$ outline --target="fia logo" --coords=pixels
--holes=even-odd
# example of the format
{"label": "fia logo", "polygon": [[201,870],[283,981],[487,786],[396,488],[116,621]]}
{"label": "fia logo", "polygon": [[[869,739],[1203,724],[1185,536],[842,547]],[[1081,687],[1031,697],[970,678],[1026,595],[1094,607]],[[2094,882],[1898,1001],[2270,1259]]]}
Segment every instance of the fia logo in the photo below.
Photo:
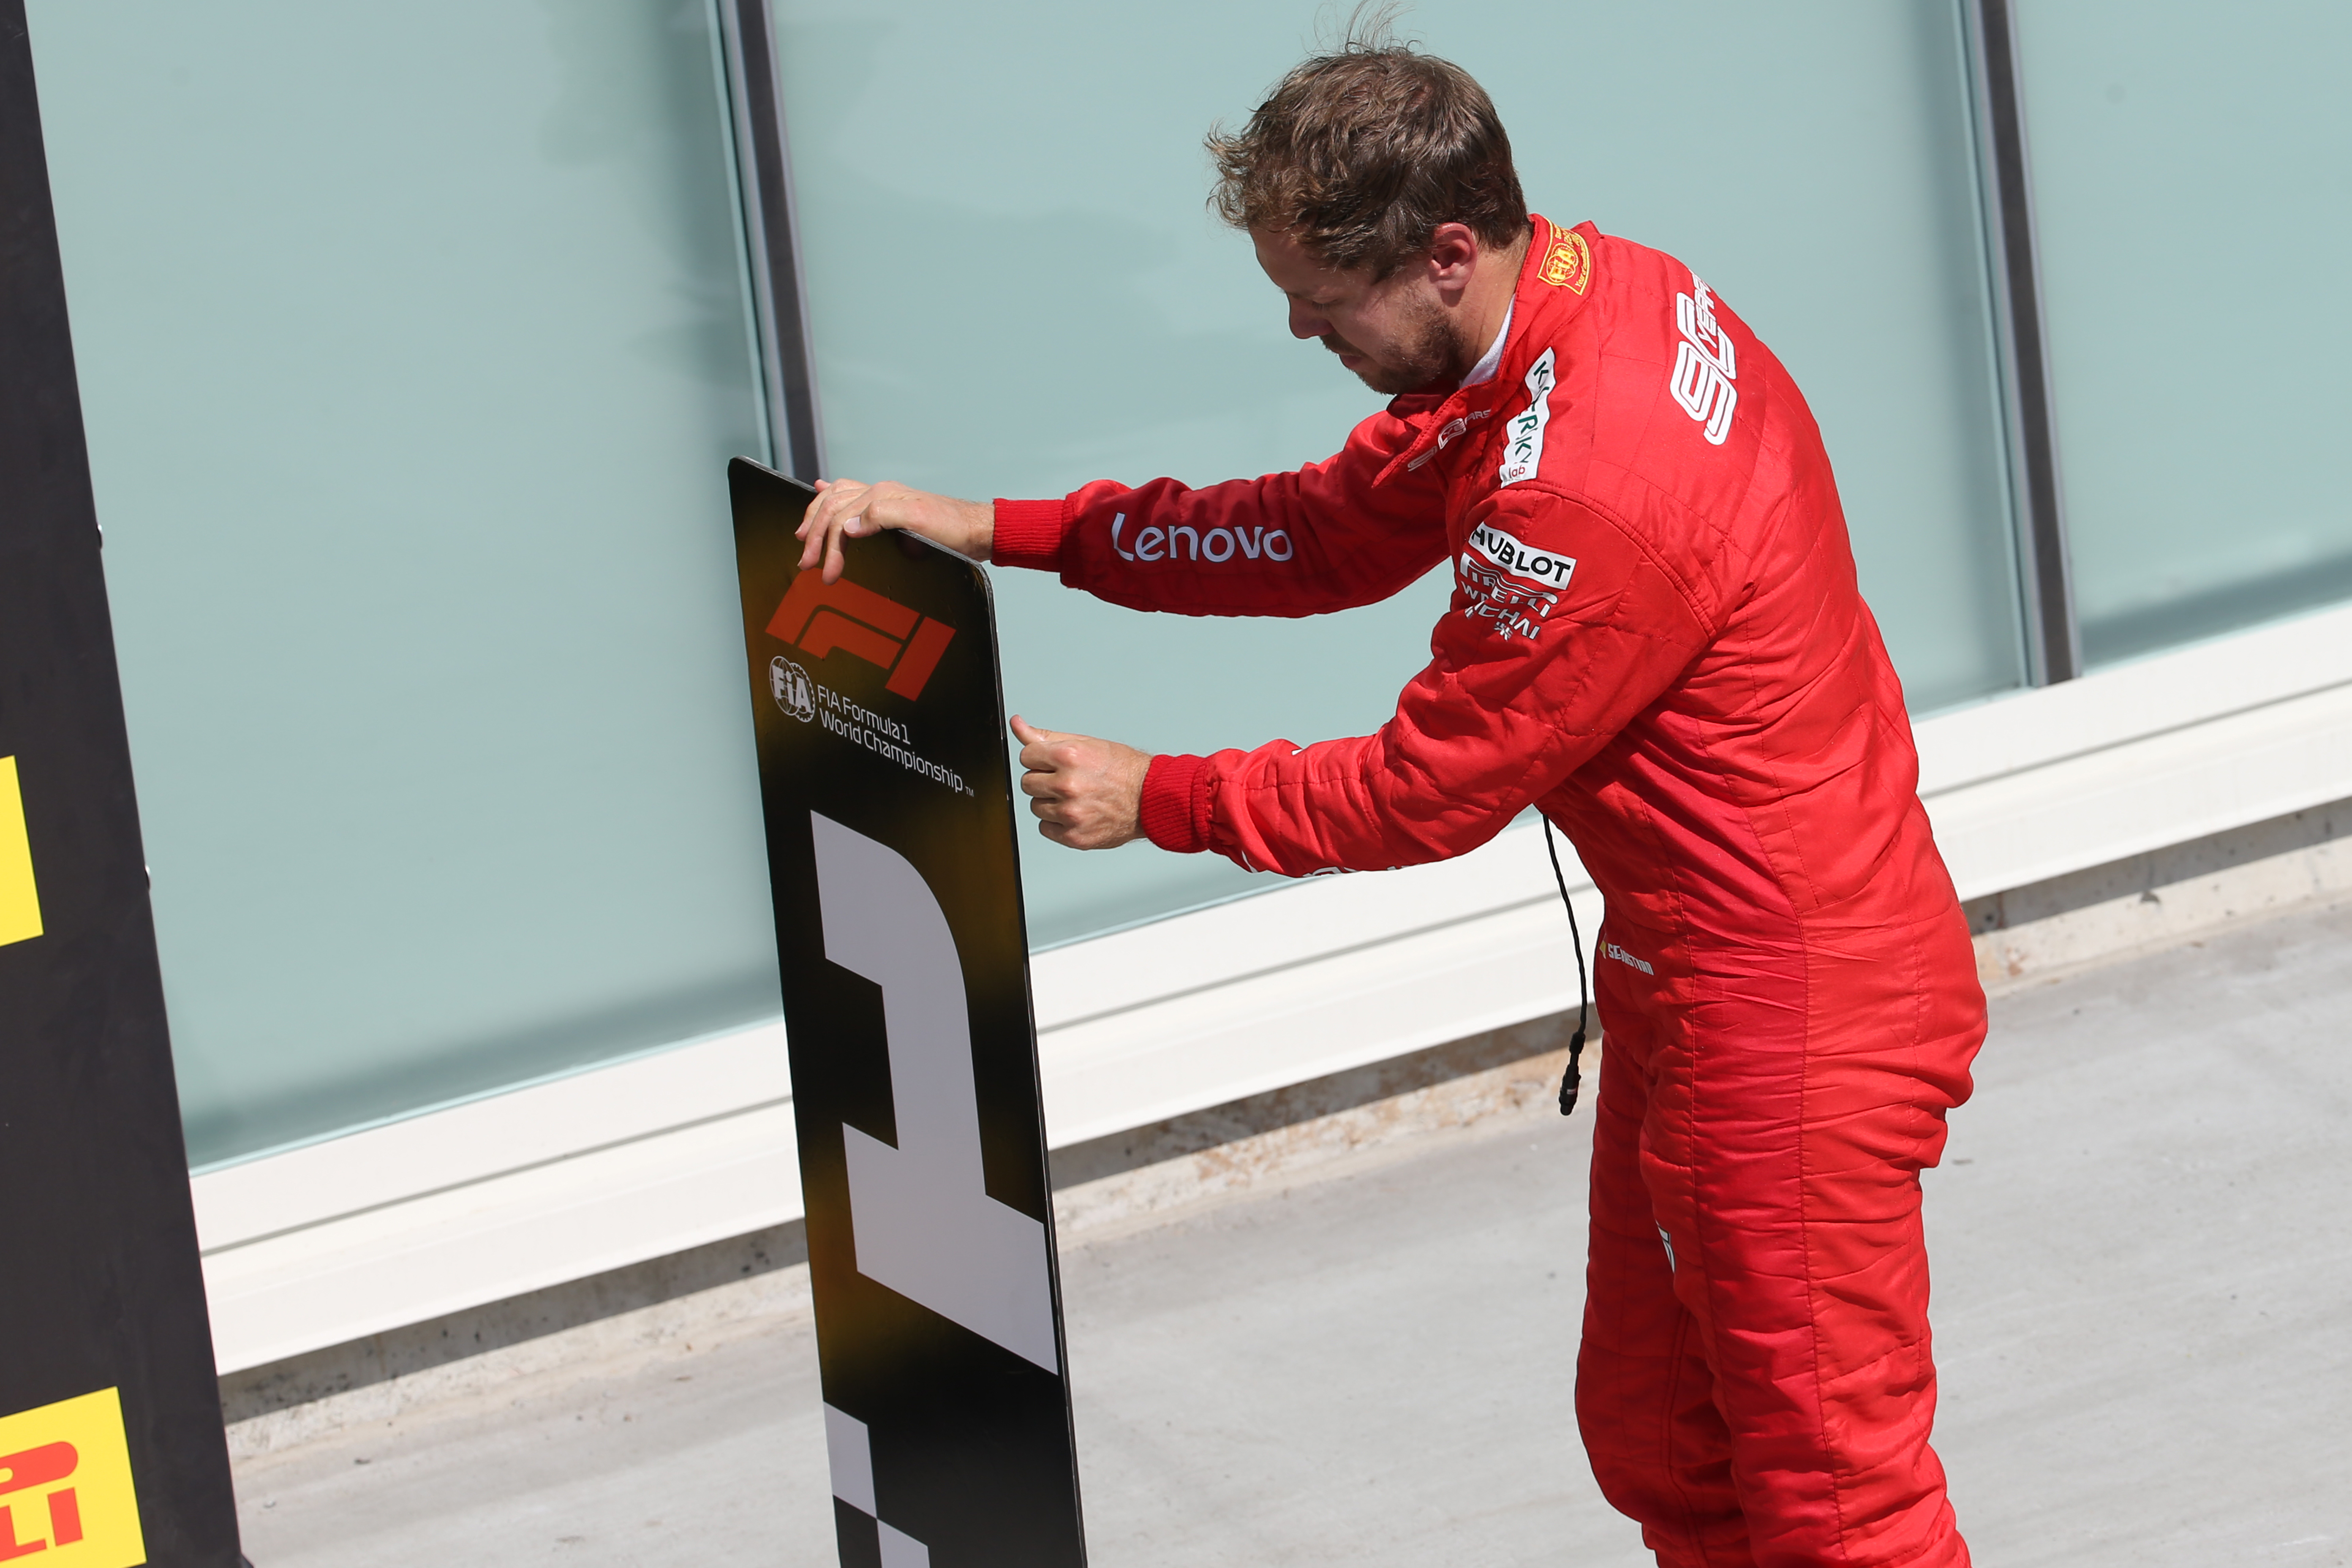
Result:
{"label": "fia logo", "polygon": [[889,672],[885,689],[911,700],[919,699],[955,634],[954,629],[845,578],[828,585],[817,571],[799,574],[766,628],[769,635],[821,658],[838,649]]}
{"label": "fia logo", "polygon": [[771,662],[771,689],[778,707],[788,715],[804,722],[814,720],[815,712],[814,684],[803,667],[778,655]]}
{"label": "fia logo", "polygon": [[135,1568],[147,1561],[117,1389],[110,1388],[0,1419],[0,1562],[44,1552],[43,1568]]}
{"label": "fia logo", "polygon": [[1714,299],[1706,285],[1693,273],[1693,293],[1676,295],[1676,320],[1681,337],[1669,384],[1673,396],[1690,416],[1703,425],[1706,440],[1719,446],[1727,439],[1737,401],[1736,353],[1732,341],[1720,328],[1714,312]]}

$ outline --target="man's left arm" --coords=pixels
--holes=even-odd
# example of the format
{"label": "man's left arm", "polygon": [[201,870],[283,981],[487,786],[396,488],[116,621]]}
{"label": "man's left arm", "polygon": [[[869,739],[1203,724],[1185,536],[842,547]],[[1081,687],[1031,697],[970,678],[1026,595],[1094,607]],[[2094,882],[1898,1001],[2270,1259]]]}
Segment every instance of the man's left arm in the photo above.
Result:
{"label": "man's left arm", "polygon": [[1450,858],[1482,844],[1602,747],[1681,676],[1712,635],[1682,585],[1623,525],[1585,504],[1525,486],[1499,493],[1485,509],[1462,563],[1455,603],[1433,637],[1433,660],[1402,692],[1395,717],[1374,734],[1297,748],[1286,742],[1209,755],[1152,758],[1136,808],[1140,832],[1171,851],[1216,850],[1249,868],[1302,875],[1330,869],[1379,869]]}

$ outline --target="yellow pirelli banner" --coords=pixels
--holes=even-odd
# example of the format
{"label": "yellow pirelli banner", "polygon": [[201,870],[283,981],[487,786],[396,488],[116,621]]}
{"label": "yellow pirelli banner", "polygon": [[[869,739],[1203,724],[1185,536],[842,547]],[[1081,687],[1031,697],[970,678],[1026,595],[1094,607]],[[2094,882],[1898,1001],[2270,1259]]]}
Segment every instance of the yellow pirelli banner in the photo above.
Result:
{"label": "yellow pirelli banner", "polygon": [[119,1393],[110,1388],[0,1418],[0,1562],[45,1551],[44,1568],[131,1568],[147,1562]]}

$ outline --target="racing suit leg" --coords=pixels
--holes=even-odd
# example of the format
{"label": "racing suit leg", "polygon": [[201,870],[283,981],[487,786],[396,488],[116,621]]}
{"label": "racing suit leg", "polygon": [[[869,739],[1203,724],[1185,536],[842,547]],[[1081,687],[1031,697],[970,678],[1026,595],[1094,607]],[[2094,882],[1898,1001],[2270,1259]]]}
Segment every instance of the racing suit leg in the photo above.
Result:
{"label": "racing suit leg", "polygon": [[1611,1504],[1642,1524],[1643,1541],[1664,1568],[1752,1568],[1747,1521],[1730,1475],[1731,1435],[1714,1397],[1714,1375],[1697,1341],[1696,1320],[1675,1300],[1674,1269],[1643,1177],[1639,1154],[1647,1112],[1655,1035],[1648,1020],[1618,995],[1606,972],[1596,977],[1605,1026],[1594,1114],[1587,1302],[1576,1392],[1579,1424],[1597,1480]]}
{"label": "racing suit leg", "polygon": [[[1935,1405],[1917,1172],[1941,1155],[1945,1111],[1964,1098],[1984,1018],[1964,925],[1956,908],[1926,921],[1775,942],[1685,946],[1664,933],[1623,931],[1618,940],[1654,957],[1654,975],[1605,973],[1602,1085],[1595,1131],[1592,1247],[1579,1414],[1605,1496],[1641,1522],[1660,1563],[1797,1568],[1832,1563],[1965,1568],[1968,1561],[1927,1438]],[[1726,1497],[1745,1522],[1744,1543],[1728,1539]]]}

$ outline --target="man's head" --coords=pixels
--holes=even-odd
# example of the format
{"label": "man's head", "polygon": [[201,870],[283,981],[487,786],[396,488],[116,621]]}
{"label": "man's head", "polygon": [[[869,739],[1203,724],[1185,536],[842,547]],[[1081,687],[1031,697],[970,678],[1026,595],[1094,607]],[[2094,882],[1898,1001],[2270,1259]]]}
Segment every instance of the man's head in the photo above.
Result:
{"label": "man's head", "polygon": [[1221,176],[1211,204],[1226,221],[1251,233],[1263,268],[1290,299],[1293,333],[1320,340],[1372,388],[1396,394],[1463,372],[1476,361],[1499,321],[1530,226],[1507,137],[1487,94],[1460,68],[1375,37],[1308,59],[1287,74],[1237,134],[1213,132],[1206,142]]}

